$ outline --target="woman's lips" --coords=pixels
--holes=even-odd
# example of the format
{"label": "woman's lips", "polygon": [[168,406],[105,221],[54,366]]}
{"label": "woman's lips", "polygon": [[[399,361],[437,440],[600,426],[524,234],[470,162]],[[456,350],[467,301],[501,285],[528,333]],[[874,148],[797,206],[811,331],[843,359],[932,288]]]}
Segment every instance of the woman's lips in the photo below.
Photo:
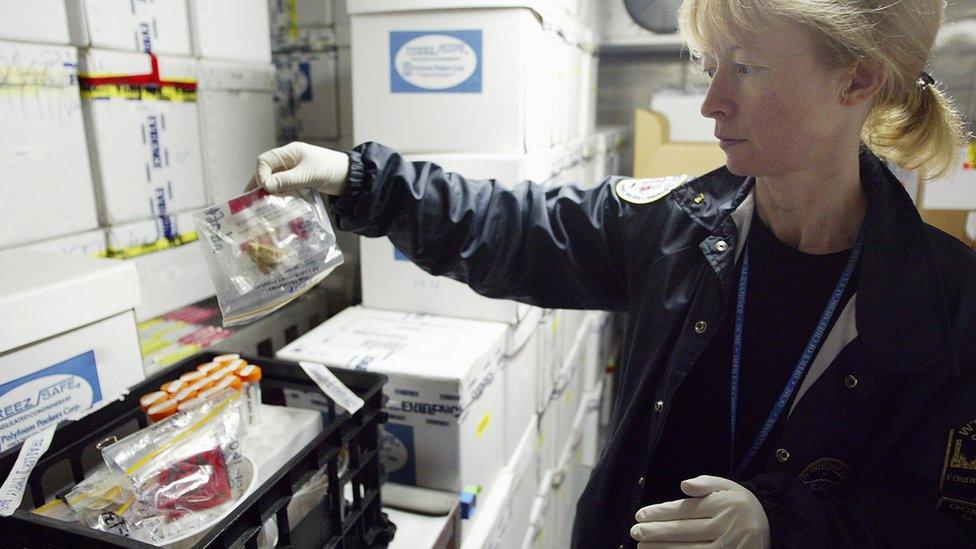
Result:
{"label": "woman's lips", "polygon": [[744,143],[747,140],[739,139],[735,139],[719,138],[720,143],[720,147],[724,150],[732,147],[738,144]]}

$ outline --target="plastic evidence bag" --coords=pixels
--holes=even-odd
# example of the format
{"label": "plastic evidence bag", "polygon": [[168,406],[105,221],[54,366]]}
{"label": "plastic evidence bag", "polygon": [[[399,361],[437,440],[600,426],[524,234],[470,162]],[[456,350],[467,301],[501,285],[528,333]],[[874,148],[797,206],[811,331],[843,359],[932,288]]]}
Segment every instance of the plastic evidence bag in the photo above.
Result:
{"label": "plastic evidence bag", "polygon": [[195,221],[207,251],[208,266],[214,283],[225,326],[240,325],[260,318],[282,307],[317,284],[343,262],[343,256],[336,243],[335,233],[328,218],[321,196],[314,190],[304,189],[291,193],[272,195],[261,188],[205,209],[195,215]]}

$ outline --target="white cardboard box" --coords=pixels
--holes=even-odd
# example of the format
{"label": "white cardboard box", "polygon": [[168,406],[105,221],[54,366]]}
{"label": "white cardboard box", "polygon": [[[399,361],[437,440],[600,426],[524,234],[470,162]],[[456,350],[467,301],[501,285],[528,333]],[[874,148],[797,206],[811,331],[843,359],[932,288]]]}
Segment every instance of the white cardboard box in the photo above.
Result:
{"label": "white cardboard box", "polygon": [[275,115],[273,95],[275,88],[274,68],[271,64],[217,62],[204,59],[201,63],[199,103],[204,170],[208,203],[221,202],[241,194],[254,173],[257,156],[275,146]]}
{"label": "white cardboard box", "polygon": [[492,490],[483,501],[479,501],[472,519],[466,521],[462,549],[503,549],[516,546],[523,538],[528,530],[529,520],[538,482],[538,461],[536,445],[537,425],[533,422],[527,426],[519,436],[519,442],[512,458],[500,472]]}
{"label": "white cardboard box", "polygon": [[389,379],[383,390],[389,398],[385,409],[391,416],[384,428],[382,456],[391,482],[459,492],[467,485],[482,486],[486,492],[504,463],[504,386],[500,369],[508,328],[505,324],[382,311],[353,307],[348,308],[279,351],[276,356],[283,359],[315,361],[331,367],[362,369],[387,375]]}
{"label": "white cardboard box", "polygon": [[557,413],[556,436],[556,448],[563,448],[572,433],[574,422],[581,408],[584,392],[582,383],[583,371],[581,363],[584,338],[580,338],[580,345],[575,346],[556,380],[552,403],[556,408]]}
{"label": "white cardboard box", "polygon": [[[404,152],[486,152],[516,154],[550,146],[551,113],[546,107],[551,100],[549,83],[546,79],[544,41],[556,33],[545,30],[536,13],[526,8],[488,9],[432,9],[423,2],[349,2],[352,33],[354,108],[354,135],[356,142],[377,141]],[[444,6],[443,2],[427,2],[429,6]]]}
{"label": "white cardboard box", "polygon": [[[104,224],[116,224],[205,206],[206,201],[201,154],[201,144],[195,86],[199,69],[198,61],[188,58],[158,57],[158,74],[149,55],[101,50],[88,50],[81,60],[82,102],[93,167],[96,177],[100,214]],[[119,82],[134,75],[164,83],[159,92],[144,91],[141,87],[120,86]]]}
{"label": "white cardboard box", "polygon": [[550,401],[549,405],[543,411],[538,414],[538,432],[537,443],[539,450],[539,461],[541,470],[552,470],[556,468],[559,456],[558,435],[558,406],[554,401]]}
{"label": "white cardboard box", "polygon": [[528,426],[520,442],[513,459],[511,459],[505,470],[511,472],[512,483],[509,497],[506,503],[506,511],[508,515],[507,524],[503,531],[498,538],[497,548],[502,549],[512,547],[517,547],[529,529],[532,507],[534,503],[536,490],[540,479],[538,448],[538,427],[537,422],[533,420]]}
{"label": "white cardboard box", "polygon": [[0,41],[0,120],[0,170],[3,174],[2,190],[4,199],[0,203],[0,248],[36,241],[96,228],[98,224],[88,155],[78,93],[76,49],[70,47],[39,45]]}
{"label": "white cardboard box", "polygon": [[191,55],[189,23],[186,0],[157,0],[153,1],[115,0],[67,0],[68,24],[72,44],[85,48],[101,48],[172,55]]}
{"label": "white cardboard box", "polygon": [[554,519],[555,547],[565,547],[570,545],[570,538],[575,517],[576,505],[587,479],[583,479],[583,468],[581,464],[581,448],[582,426],[586,413],[585,408],[580,408],[573,422],[573,427],[561,452],[558,465],[553,474],[552,491],[552,515]]}
{"label": "white cardboard box", "polygon": [[[426,313],[465,318],[515,323],[526,317],[531,307],[512,301],[486,298],[477,294],[466,285],[446,277],[433,276],[416,266],[397,250],[389,240],[362,238],[361,243],[363,305],[372,308]],[[405,161],[432,161],[446,170],[453,171],[473,179],[493,178],[508,188],[527,178],[542,182],[551,176],[553,166],[550,151],[539,151],[520,156],[452,154],[424,155],[406,155]]]}
{"label": "white cardboard box", "polygon": [[0,12],[3,16],[0,20],[0,40],[11,40],[50,44],[69,44],[67,17],[64,0],[34,0],[27,2],[20,0],[0,0]]}
{"label": "white cardboard box", "polygon": [[555,544],[558,534],[555,530],[556,526],[556,512],[554,503],[553,476],[555,472],[551,469],[542,472],[530,515],[529,526],[520,546],[522,549],[545,548],[552,548],[559,547]]}
{"label": "white cardboard box", "polygon": [[268,0],[189,0],[193,54],[199,58],[233,60],[249,62],[267,63],[271,62],[271,39],[269,31],[269,23]]}
{"label": "white cardboard box", "polygon": [[505,455],[509,457],[514,455],[527,424],[536,419],[536,412],[540,405],[538,401],[539,393],[538,389],[540,361],[542,357],[542,337],[538,329],[539,319],[532,323],[533,329],[528,340],[511,355],[505,357],[503,364],[503,372],[505,383]]}
{"label": "white cardboard box", "polygon": [[32,250],[90,257],[106,257],[107,247],[106,232],[103,228],[29,244],[11,250]]}
{"label": "white cardboard box", "polygon": [[196,239],[196,231],[191,211],[179,214],[112,226],[107,229],[109,254],[121,257],[134,264],[138,271],[142,304],[135,309],[136,318],[141,322],[210,297],[216,293],[207,266],[202,242]]}
{"label": "white cardboard box", "polygon": [[0,251],[0,263],[5,267],[0,273],[0,450],[6,450],[47,424],[64,419],[69,414],[82,411],[98,401],[117,397],[127,388],[144,379],[132,308],[139,302],[138,283],[134,268],[121,262],[38,251]]}

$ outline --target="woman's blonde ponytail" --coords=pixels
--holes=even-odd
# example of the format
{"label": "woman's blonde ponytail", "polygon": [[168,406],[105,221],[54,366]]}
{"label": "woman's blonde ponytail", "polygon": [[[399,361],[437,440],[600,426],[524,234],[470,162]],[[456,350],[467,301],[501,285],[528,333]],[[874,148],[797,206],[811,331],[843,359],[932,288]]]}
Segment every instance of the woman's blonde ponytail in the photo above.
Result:
{"label": "woman's blonde ponytail", "polygon": [[937,85],[920,79],[919,84],[913,82],[899,86],[886,86],[889,90],[901,92],[901,98],[896,98],[884,93],[866,120],[861,137],[873,152],[893,162],[903,169],[917,171],[923,179],[930,179],[944,175],[954,167],[960,148],[964,141],[963,122],[951,101]]}

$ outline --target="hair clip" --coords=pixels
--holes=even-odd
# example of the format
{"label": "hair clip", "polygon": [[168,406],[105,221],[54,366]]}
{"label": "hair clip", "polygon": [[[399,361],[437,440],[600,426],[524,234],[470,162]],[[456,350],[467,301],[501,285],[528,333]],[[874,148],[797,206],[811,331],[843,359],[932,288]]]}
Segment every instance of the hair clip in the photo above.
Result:
{"label": "hair clip", "polygon": [[916,81],[916,87],[922,90],[926,89],[930,86],[935,84],[935,80],[928,72],[922,71],[920,75]]}

